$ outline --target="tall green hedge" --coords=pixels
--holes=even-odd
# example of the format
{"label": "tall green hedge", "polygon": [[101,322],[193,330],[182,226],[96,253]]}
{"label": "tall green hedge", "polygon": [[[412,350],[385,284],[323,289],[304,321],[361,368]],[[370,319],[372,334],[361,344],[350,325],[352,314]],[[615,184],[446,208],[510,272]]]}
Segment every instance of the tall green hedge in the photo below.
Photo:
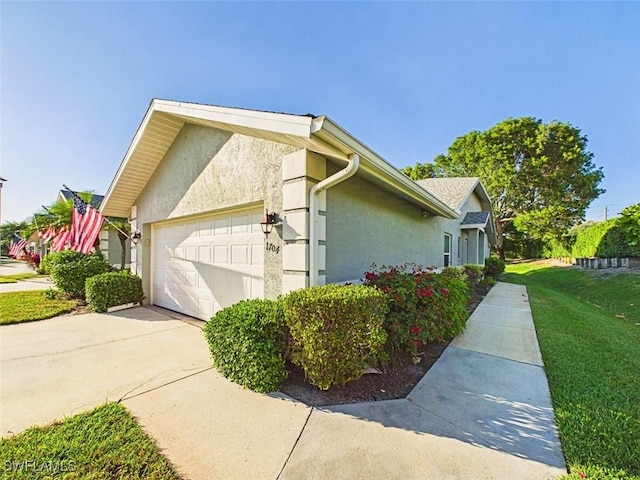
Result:
{"label": "tall green hedge", "polygon": [[575,239],[571,250],[572,256],[577,258],[586,257],[613,257],[640,256],[640,244],[634,245],[633,239],[619,224],[618,219],[612,219],[607,221],[593,224],[577,228]]}
{"label": "tall green hedge", "polygon": [[334,385],[339,385],[361,377],[366,366],[376,364],[382,354],[386,339],[386,335],[383,325],[388,308],[385,295],[375,288],[364,286],[347,286],[334,284],[292,291],[284,299],[285,318],[293,340],[292,361],[302,367],[310,382],[325,390]]}

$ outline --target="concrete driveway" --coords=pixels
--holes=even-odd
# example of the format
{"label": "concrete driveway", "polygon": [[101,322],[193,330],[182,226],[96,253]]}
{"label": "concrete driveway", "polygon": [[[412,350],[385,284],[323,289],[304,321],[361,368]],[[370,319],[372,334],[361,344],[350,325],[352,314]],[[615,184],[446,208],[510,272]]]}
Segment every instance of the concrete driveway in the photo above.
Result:
{"label": "concrete driveway", "polygon": [[407,399],[317,409],[280,394],[262,395],[247,390],[221,377],[211,365],[207,346],[198,324],[185,323],[158,310],[137,308],[114,313],[69,316],[38,322],[0,327],[0,427],[3,436],[95,407],[107,400],[121,400],[156,441],[162,451],[185,477],[191,479],[424,479],[551,479],[566,472],[524,287],[498,284],[470,319],[467,332],[452,343]]}
{"label": "concrete driveway", "polygon": [[72,414],[92,408],[108,400],[117,401],[211,368],[208,352],[200,328],[144,308],[136,308],[111,314],[92,314],[63,316],[39,322],[2,326],[0,330],[0,430],[3,436],[21,431],[32,425],[48,423]]}

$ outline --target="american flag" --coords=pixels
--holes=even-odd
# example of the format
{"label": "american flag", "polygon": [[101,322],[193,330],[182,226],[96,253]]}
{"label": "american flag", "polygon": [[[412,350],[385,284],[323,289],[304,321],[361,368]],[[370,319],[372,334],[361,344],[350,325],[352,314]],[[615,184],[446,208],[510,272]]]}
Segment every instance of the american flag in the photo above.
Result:
{"label": "american flag", "polygon": [[53,251],[57,252],[65,249],[70,238],[71,234],[70,230],[65,227],[58,230],[54,239],[51,247]]}
{"label": "american flag", "polygon": [[54,227],[49,226],[43,233],[39,232],[39,234],[42,240],[45,244],[47,243],[55,237],[57,233]]}
{"label": "american flag", "polygon": [[104,222],[104,218],[96,209],[89,205],[76,195],[74,195],[74,206],[72,214],[71,245],[71,249],[87,254],[92,250]]}
{"label": "american flag", "polygon": [[9,256],[16,257],[25,249],[27,245],[27,240],[23,239],[18,235],[14,233],[12,241],[9,248],[9,253],[8,251]]}

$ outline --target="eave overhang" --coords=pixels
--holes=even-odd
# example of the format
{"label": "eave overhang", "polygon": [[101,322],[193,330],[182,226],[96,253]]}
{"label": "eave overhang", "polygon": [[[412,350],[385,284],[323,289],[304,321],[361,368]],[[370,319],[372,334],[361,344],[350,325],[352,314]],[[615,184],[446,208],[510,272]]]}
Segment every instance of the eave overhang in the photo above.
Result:
{"label": "eave overhang", "polygon": [[128,218],[132,207],[185,124],[194,124],[223,130],[307,149],[339,163],[346,163],[350,154],[357,153],[361,159],[361,166],[358,175],[362,175],[379,186],[432,213],[447,218],[458,218],[459,214],[398,170],[325,116],[294,115],[153,99],[114,177],[101,205],[103,215]]}

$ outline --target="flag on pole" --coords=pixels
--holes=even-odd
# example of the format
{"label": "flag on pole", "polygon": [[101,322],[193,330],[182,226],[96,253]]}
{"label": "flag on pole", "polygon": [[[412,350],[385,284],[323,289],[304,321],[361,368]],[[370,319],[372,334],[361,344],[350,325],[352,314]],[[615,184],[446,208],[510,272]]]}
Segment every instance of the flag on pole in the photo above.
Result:
{"label": "flag on pole", "polygon": [[44,232],[41,236],[42,239],[45,244],[52,240],[56,235],[56,231],[53,227],[49,226]]}
{"label": "flag on pole", "polygon": [[54,239],[53,240],[51,248],[55,252],[64,250],[65,249],[70,238],[71,234],[70,230],[66,227],[65,227],[58,230]]}
{"label": "flag on pole", "polygon": [[27,240],[23,239],[18,235],[14,233],[12,241],[9,248],[9,253],[8,251],[9,256],[16,257],[25,249],[27,245]]}
{"label": "flag on pole", "polygon": [[104,221],[104,217],[93,207],[85,202],[78,196],[74,192],[74,206],[72,214],[72,223],[71,236],[70,240],[72,249],[85,254],[89,253],[93,248]]}

